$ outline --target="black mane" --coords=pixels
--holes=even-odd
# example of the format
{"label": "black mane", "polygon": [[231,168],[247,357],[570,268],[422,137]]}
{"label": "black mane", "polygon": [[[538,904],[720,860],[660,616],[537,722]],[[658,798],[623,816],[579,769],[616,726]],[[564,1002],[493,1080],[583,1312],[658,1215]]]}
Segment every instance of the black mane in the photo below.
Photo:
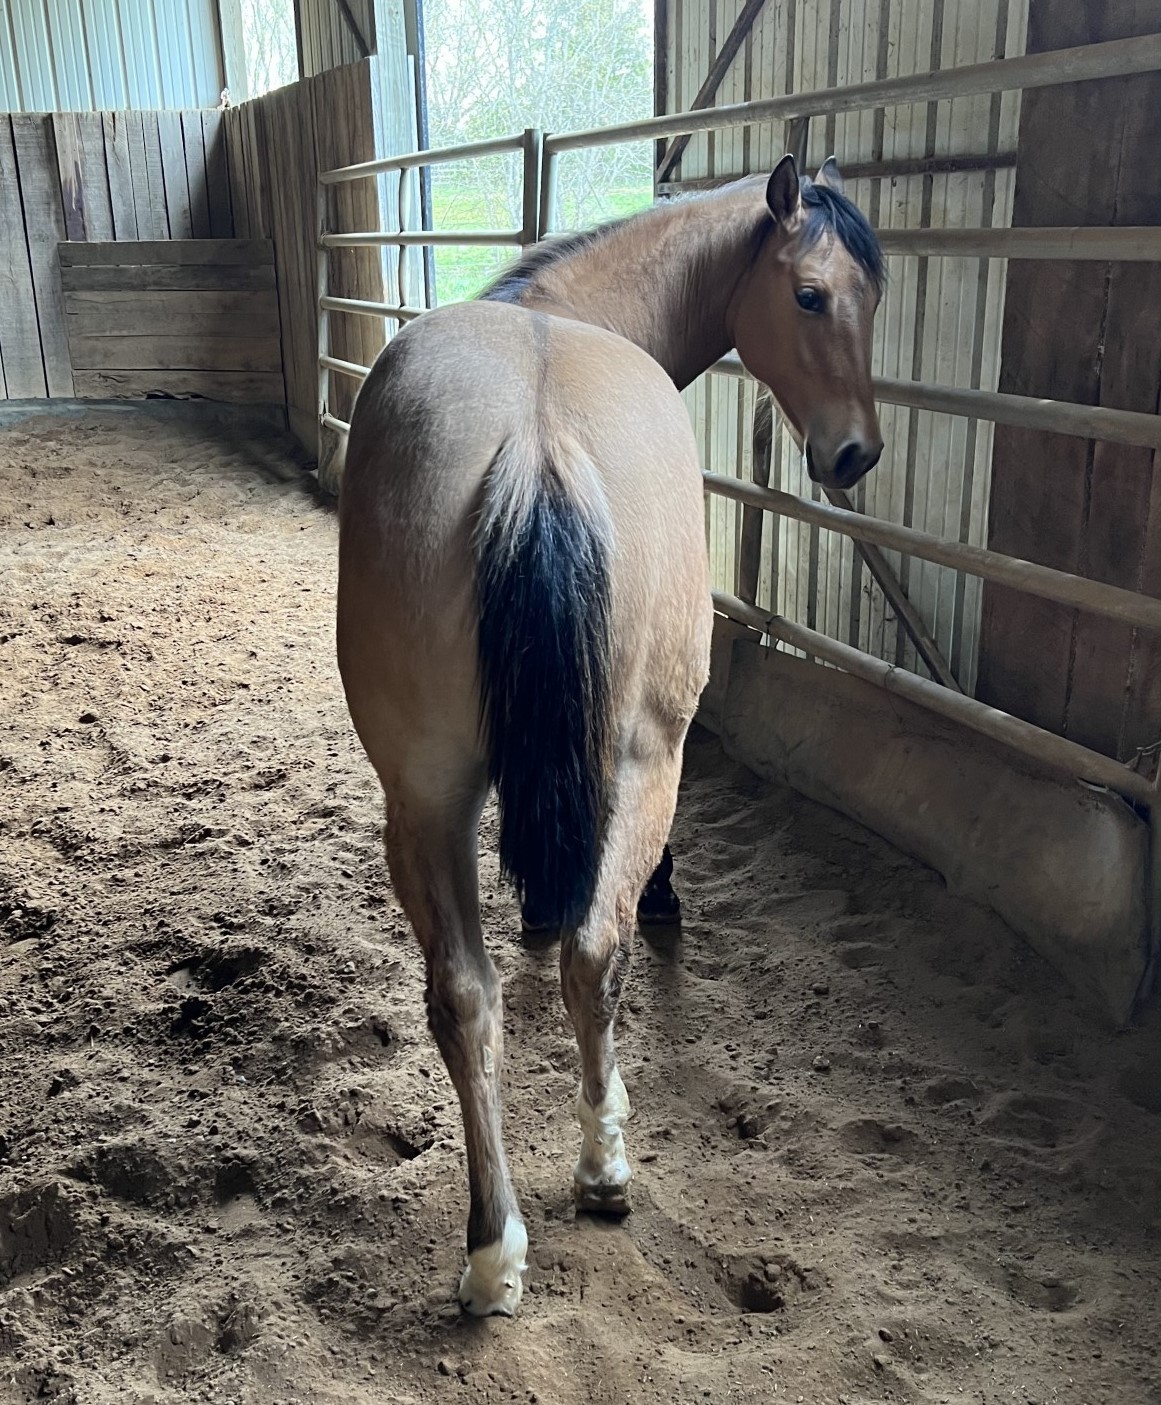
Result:
{"label": "black mane", "polygon": [[607,233],[623,224],[625,220],[615,220],[591,229],[572,234],[548,238],[532,247],[516,264],[502,273],[478,295],[478,299],[512,303],[517,303],[538,275],[556,263],[583,251],[597,242]]}
{"label": "black mane", "polygon": [[803,235],[804,243],[809,246],[815,243],[826,233],[832,233],[838,238],[871,279],[877,291],[882,292],[886,281],[886,267],[883,252],[875,232],[862,212],[847,196],[826,185],[820,185],[804,177],[800,183],[800,198],[806,214],[806,223]]}
{"label": "black mane", "polygon": [[[882,292],[886,282],[886,263],[877,236],[862,211],[848,197],[832,188],[803,177],[800,182],[800,198],[807,217],[802,239],[809,248],[827,233],[835,235],[870,277],[877,291]],[[572,234],[547,238],[527,251],[516,264],[503,272],[477,295],[478,299],[517,304],[539,274],[557,263],[587,249],[635,216],[629,216]]]}

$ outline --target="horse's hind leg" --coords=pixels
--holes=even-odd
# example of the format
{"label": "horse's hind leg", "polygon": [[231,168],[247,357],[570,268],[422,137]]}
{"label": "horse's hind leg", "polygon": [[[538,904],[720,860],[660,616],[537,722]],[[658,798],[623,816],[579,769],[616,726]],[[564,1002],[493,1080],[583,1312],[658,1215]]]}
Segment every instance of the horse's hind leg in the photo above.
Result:
{"label": "horse's hind leg", "polygon": [[627,1093],[616,1063],[613,1028],[635,920],[637,900],[663,849],[676,806],[685,727],[651,723],[641,726],[622,754],[615,785],[612,816],[605,841],[595,897],[588,915],[578,931],[564,936],[561,953],[563,995],[577,1038],[583,1072],[576,1108],[582,1132],[581,1152],[574,1168],[576,1204],[582,1210],[614,1214],[627,1213],[630,1170],[625,1151],[622,1128],[630,1113]]}
{"label": "horse's hind leg", "polygon": [[483,944],[477,890],[477,827],[484,790],[482,781],[475,794],[453,805],[397,800],[388,806],[386,849],[393,885],[422,945],[427,965],[427,1005],[429,1024],[459,1098],[466,1141],[470,1195],[467,1235],[468,1260],[459,1289],[460,1302],[474,1315],[514,1314],[522,1295],[527,1237],[511,1182],[503,1144],[500,1083],[503,1049],[501,980]]}

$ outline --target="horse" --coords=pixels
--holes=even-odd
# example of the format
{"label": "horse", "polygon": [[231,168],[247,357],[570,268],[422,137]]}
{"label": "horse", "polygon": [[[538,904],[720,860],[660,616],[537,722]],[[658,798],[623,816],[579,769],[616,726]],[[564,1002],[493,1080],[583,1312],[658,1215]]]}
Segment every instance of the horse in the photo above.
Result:
{"label": "horse", "polygon": [[622,1131],[631,1107],[615,1056],[614,1025],[638,899],[652,882],[667,888],[667,841],[677,799],[684,743],[709,672],[712,610],[699,453],[680,392],[732,348],[773,395],[802,443],[812,480],[847,489],[872,468],[883,450],[870,377],[872,323],[885,284],[882,253],[867,220],[845,193],[832,157],[811,181],[785,155],[774,170],[580,233],[541,241],[473,300],[432,310],[409,324],[379,353],[353,409],[338,504],[337,659],[351,723],[383,789],[385,854],[390,880],[425,956],[427,1022],[458,1096],[465,1135],[469,1205],[459,1301],[470,1315],[515,1315],[523,1293],[528,1237],[507,1162],[502,1125],[502,990],[482,937],[478,887],[478,826],[488,794],[497,793],[500,870],[529,913],[560,930],[560,981],[582,1066],[575,1106],[581,1141],[573,1172],[576,1212],[627,1215],[631,1174]]}

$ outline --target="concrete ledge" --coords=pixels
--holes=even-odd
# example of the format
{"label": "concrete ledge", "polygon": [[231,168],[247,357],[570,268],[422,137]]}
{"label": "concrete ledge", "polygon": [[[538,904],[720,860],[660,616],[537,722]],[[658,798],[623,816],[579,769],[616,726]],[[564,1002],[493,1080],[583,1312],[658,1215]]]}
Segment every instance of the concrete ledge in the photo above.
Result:
{"label": "concrete ledge", "polygon": [[720,736],[727,753],[763,777],[782,783],[852,818],[941,874],[951,891],[992,908],[1117,1027],[1130,1019],[1147,970],[1149,949],[1147,892],[1149,837],[1147,825],[1119,797],[1048,774],[1021,756],[848,675],[759,645],[754,634],[734,626],[715,631],[714,665],[717,675],[706,690],[708,706],[698,720]]}

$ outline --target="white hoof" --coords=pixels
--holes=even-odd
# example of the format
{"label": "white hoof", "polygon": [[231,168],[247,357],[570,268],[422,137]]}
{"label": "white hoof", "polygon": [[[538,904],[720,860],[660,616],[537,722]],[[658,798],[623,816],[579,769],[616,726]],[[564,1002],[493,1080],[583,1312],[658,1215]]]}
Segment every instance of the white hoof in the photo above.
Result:
{"label": "white hoof", "polygon": [[604,1099],[597,1107],[590,1106],[581,1091],[575,1107],[582,1131],[582,1145],[580,1155],[574,1167],[575,1202],[582,1210],[621,1215],[628,1213],[628,1191],[631,1175],[621,1130],[631,1113],[628,1095],[619,1071],[614,1067]]}
{"label": "white hoof", "polygon": [[524,1224],[516,1218],[508,1217],[501,1240],[471,1252],[461,1279],[458,1296],[466,1312],[479,1317],[494,1315],[514,1316],[522,1297],[528,1239]]}

